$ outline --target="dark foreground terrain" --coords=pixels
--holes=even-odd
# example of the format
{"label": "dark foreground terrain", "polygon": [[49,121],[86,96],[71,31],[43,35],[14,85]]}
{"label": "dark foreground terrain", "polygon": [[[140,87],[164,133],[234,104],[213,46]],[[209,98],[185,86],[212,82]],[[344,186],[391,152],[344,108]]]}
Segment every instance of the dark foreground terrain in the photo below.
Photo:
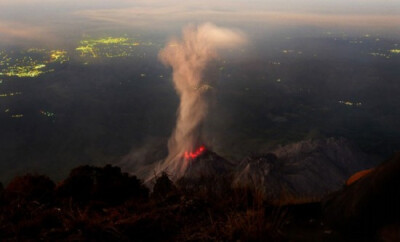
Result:
{"label": "dark foreground terrain", "polygon": [[201,177],[195,180],[182,179],[173,183],[165,173],[158,176],[152,185],[152,192],[136,177],[121,172],[121,168],[108,165],[102,168],[83,166],[73,169],[68,177],[57,185],[46,176],[29,174],[14,179],[4,188],[0,185],[0,241],[191,241],[208,241],[213,240],[228,241],[400,241],[400,198],[400,154],[397,154],[370,171],[358,174],[340,190],[316,201],[308,202],[303,198],[298,201],[294,198],[287,204],[271,203],[259,190],[252,187],[232,188],[233,179],[230,175]]}

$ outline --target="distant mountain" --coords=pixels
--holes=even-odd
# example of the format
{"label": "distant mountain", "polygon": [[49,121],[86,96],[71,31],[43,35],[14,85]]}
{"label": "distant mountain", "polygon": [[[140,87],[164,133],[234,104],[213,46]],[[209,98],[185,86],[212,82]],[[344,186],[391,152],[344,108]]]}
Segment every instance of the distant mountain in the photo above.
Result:
{"label": "distant mountain", "polygon": [[324,195],[340,189],[344,185],[346,180],[355,172],[373,167],[376,163],[373,159],[360,151],[348,141],[342,138],[337,139],[331,138],[323,140],[308,140],[280,147],[265,155],[259,155],[246,157],[240,164],[234,183],[235,186],[248,186],[256,188],[264,194],[265,198],[273,202],[280,203],[298,203],[314,201],[319,201]]}

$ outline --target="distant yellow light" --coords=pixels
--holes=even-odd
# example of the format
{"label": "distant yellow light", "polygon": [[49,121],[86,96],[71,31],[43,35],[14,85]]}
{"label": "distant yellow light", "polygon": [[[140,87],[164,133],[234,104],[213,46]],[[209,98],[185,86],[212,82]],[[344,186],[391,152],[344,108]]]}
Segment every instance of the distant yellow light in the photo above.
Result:
{"label": "distant yellow light", "polygon": [[23,93],[21,92],[11,92],[9,93],[4,93],[0,94],[0,97],[6,97],[11,96],[20,95]]}
{"label": "distant yellow light", "polygon": [[46,65],[44,64],[40,64],[35,66],[34,65],[34,69],[41,69],[46,67]]}
{"label": "distant yellow light", "polygon": [[338,101],[338,103],[343,104],[347,106],[362,106],[362,103],[360,102],[343,101]]}
{"label": "distant yellow light", "polygon": [[400,49],[392,49],[391,48],[390,53],[396,54],[400,54]]}
{"label": "distant yellow light", "polygon": [[[293,50],[288,50],[284,49],[286,50],[282,50],[282,53],[289,54],[287,53],[292,53],[295,51]],[[299,52],[301,52],[300,50]]]}

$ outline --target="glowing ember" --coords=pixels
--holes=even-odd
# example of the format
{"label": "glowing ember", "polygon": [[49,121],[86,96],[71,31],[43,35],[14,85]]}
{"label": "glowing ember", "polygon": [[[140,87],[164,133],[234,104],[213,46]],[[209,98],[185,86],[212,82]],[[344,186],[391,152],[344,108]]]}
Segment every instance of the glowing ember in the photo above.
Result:
{"label": "glowing ember", "polygon": [[184,158],[187,159],[194,159],[199,156],[206,150],[204,146],[200,146],[198,149],[193,152],[188,152],[187,150],[184,154]]}

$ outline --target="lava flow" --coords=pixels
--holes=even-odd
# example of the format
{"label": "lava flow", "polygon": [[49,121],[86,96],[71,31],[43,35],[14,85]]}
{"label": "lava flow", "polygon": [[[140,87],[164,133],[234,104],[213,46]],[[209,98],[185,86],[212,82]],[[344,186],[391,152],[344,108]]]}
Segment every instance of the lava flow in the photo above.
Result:
{"label": "lava flow", "polygon": [[184,154],[184,158],[187,159],[194,159],[202,154],[206,150],[205,146],[200,146],[198,149],[193,152],[188,152],[187,150]]}

